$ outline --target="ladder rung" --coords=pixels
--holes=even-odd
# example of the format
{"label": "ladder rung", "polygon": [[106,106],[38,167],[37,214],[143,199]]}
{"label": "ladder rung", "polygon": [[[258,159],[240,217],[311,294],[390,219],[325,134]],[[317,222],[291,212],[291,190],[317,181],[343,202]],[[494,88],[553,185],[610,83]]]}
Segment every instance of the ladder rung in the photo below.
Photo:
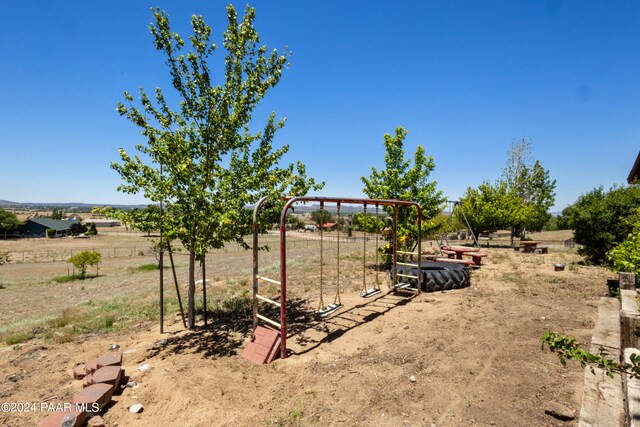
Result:
{"label": "ladder rung", "polygon": [[259,314],[256,314],[257,318],[258,318],[277,327],[279,329],[281,329],[281,324],[265,317]]}
{"label": "ladder rung", "polygon": [[396,251],[397,254],[412,255],[416,255],[417,257],[418,253],[416,252],[399,251]]}
{"label": "ladder rung", "polygon": [[394,286],[395,289],[405,289],[410,288],[413,290],[415,290],[415,288],[413,288],[411,284],[407,283],[401,283]]}
{"label": "ladder rung", "polygon": [[256,298],[257,298],[265,302],[269,303],[278,307],[281,307],[281,303],[258,294],[256,294]]}
{"label": "ladder rung", "polygon": [[418,276],[402,274],[401,273],[397,273],[397,276],[411,278],[418,279]]}
{"label": "ladder rung", "polygon": [[416,267],[418,265],[415,263],[410,263],[398,262],[395,264],[400,265]]}
{"label": "ladder rung", "polygon": [[269,278],[257,275],[256,274],[256,278],[260,280],[266,281],[266,282],[278,285],[282,284],[280,282]]}

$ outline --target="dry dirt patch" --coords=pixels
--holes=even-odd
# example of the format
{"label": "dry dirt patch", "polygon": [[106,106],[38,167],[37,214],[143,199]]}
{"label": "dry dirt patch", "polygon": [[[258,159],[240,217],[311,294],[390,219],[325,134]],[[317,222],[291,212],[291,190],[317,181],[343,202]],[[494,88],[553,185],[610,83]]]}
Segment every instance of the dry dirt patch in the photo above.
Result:
{"label": "dry dirt patch", "polygon": [[[247,332],[248,318],[214,319],[214,326],[190,332],[181,331],[181,323],[173,316],[167,334],[159,336],[156,324],[141,324],[125,333],[83,338],[75,342],[59,345],[35,341],[16,346],[0,347],[0,400],[36,402],[55,396],[53,401],[68,402],[81,386],[70,377],[72,367],[99,354],[115,341],[125,350],[125,369],[131,380],[138,381],[138,388],[127,388],[103,417],[109,425],[146,426],[169,425],[381,425],[451,426],[470,425],[566,425],[544,414],[543,403],[556,400],[578,411],[581,396],[582,370],[577,366],[561,367],[554,355],[540,351],[539,337],[546,330],[562,331],[589,341],[596,313],[595,301],[606,292],[606,270],[570,264],[579,259],[571,252],[555,251],[545,255],[519,254],[507,249],[489,249],[486,265],[472,274],[472,287],[463,290],[426,294],[412,299],[386,293],[364,301],[358,296],[360,279],[354,266],[363,262],[356,249],[346,251],[345,272],[353,262],[353,273],[342,295],[345,309],[321,323],[308,316],[317,306],[317,249],[303,247],[293,262],[292,298],[297,310],[292,315],[291,357],[268,366],[255,366],[239,357]],[[33,425],[45,416],[40,413],[0,415],[0,425]],[[223,275],[225,270],[246,268],[244,263],[230,258],[211,267],[212,275]],[[266,254],[260,259],[267,272],[278,261],[274,254]],[[143,414],[129,414],[126,409],[135,402],[146,405]],[[563,261],[570,267],[562,272],[553,272],[553,263]],[[151,369],[143,373],[136,369],[140,363],[148,363]],[[375,272],[368,271],[368,280],[375,279]]]}

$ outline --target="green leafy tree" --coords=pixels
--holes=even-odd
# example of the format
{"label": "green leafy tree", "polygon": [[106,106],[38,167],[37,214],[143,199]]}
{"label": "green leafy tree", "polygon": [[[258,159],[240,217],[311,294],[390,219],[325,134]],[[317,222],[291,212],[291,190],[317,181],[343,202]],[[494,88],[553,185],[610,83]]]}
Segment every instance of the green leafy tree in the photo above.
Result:
{"label": "green leafy tree", "polygon": [[149,237],[151,232],[160,229],[161,219],[160,206],[152,204],[143,209],[134,209],[129,213],[129,217],[131,225],[141,231],[146,232]]}
{"label": "green leafy tree", "polygon": [[[369,177],[361,177],[364,187],[363,191],[369,198],[392,199],[397,199],[417,202],[421,206],[423,218],[422,235],[429,235],[432,231],[432,225],[428,220],[439,214],[442,210],[443,204],[446,200],[441,191],[437,189],[437,183],[429,180],[429,176],[435,168],[435,163],[432,156],[427,157],[425,149],[419,145],[414,155],[412,164],[411,159],[405,159],[404,141],[408,131],[401,127],[395,129],[395,135],[384,134],[385,158],[385,169],[377,170],[374,166]],[[398,207],[398,233],[399,241],[404,241],[407,246],[411,247],[416,243],[417,231],[415,224],[418,216],[414,208]],[[385,211],[390,215],[392,214],[391,208],[386,207]]]}
{"label": "green leafy tree", "polygon": [[[521,198],[512,190],[510,190],[506,182],[499,181],[493,185],[488,182],[484,182],[476,189],[468,188],[460,201],[461,206],[466,216],[472,231],[476,236],[481,233],[489,233],[494,232],[500,229],[507,228],[514,224],[522,222],[528,213],[528,210]],[[457,210],[455,215],[460,215],[459,220],[464,221],[461,217],[461,211]]]}
{"label": "green leafy tree", "polygon": [[101,261],[101,253],[95,251],[85,250],[69,258],[68,262],[74,265],[80,272],[80,279],[85,279],[86,275],[86,271],[88,266],[93,266],[98,265]]}
{"label": "green leafy tree", "polygon": [[607,254],[607,258],[611,263],[611,267],[614,272],[620,272],[620,271],[633,273],[637,276],[640,275],[640,208],[636,212],[636,217],[638,220],[633,224],[633,228],[630,234],[619,244],[612,249]]}
{"label": "green leafy tree", "polygon": [[314,211],[311,213],[311,217],[315,224],[319,225],[320,226],[326,223],[333,222],[334,218],[330,211],[324,210],[318,210]]}
{"label": "green leafy tree", "polygon": [[564,227],[574,230],[576,243],[583,245],[578,250],[579,254],[584,255],[588,261],[597,264],[604,264],[608,262],[606,254],[618,244],[625,240],[633,228],[632,224],[640,220],[640,215],[637,210],[640,205],[640,184],[634,184],[629,186],[615,187],[606,192],[603,187],[596,188],[579,197],[575,203],[563,210],[561,222]]}
{"label": "green leafy tree", "polygon": [[51,219],[62,220],[63,218],[64,213],[63,213],[62,209],[58,209],[54,208],[50,216]]}
{"label": "green leafy tree", "polygon": [[531,231],[540,231],[547,223],[552,215],[547,211],[554,204],[556,181],[551,179],[549,171],[542,166],[539,160],[532,161],[532,142],[524,139],[512,142],[505,167],[503,171],[503,179],[506,183],[509,190],[513,191],[523,202],[528,209],[525,216],[520,219],[515,223],[509,225],[512,231],[512,244],[514,234],[518,232]]}
{"label": "green leafy tree", "polygon": [[279,168],[279,161],[288,150],[288,145],[274,150],[271,144],[276,131],[284,126],[284,120],[277,120],[272,112],[261,132],[252,132],[249,127],[256,125],[251,115],[259,102],[280,80],[283,71],[288,64],[289,50],[282,54],[275,50],[268,54],[266,46],[260,46],[258,34],[253,25],[255,10],[248,6],[241,20],[231,4],[227,9],[228,25],[223,37],[225,56],[221,69],[224,74],[219,84],[213,83],[214,71],[208,62],[218,46],[210,41],[211,29],[201,16],[192,16],[193,34],[189,39],[192,49],[185,53],[185,40],[171,29],[168,15],[159,9],[153,9],[154,22],[149,26],[156,49],[163,53],[179,103],[177,109],[172,109],[161,88],[156,88],[152,99],[143,89],[139,89],[140,108],[134,105],[134,97],[125,91],[126,105],[118,104],[118,112],[137,126],[147,141],[135,147],[149,163],[120,149],[121,163],[111,164],[125,182],[118,189],[127,193],[143,193],[145,197],[155,203],[164,202],[166,207],[162,222],[163,234],[170,240],[179,239],[189,253],[188,324],[191,329],[195,324],[195,260],[202,260],[210,248],[221,248],[225,242],[234,241],[247,249],[243,236],[251,233],[251,213],[245,206],[254,204],[264,195],[275,201],[262,213],[261,224],[275,223],[283,194],[304,195],[311,188],[320,188],[311,178],[307,178],[304,165],[300,162]]}
{"label": "green leafy tree", "polygon": [[16,230],[22,226],[22,222],[18,220],[15,214],[9,211],[0,208],[0,232],[12,232]]}

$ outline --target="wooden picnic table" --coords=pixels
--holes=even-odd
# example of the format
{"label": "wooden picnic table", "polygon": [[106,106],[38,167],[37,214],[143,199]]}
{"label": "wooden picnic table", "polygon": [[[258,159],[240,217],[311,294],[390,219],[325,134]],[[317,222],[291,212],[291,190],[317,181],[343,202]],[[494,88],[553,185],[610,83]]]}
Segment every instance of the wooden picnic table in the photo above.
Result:
{"label": "wooden picnic table", "polygon": [[476,252],[477,252],[481,249],[473,247],[457,246],[443,246],[442,249],[444,251],[448,251],[455,252],[456,256],[456,259],[462,259],[463,254],[467,253]]}
{"label": "wooden picnic table", "polygon": [[528,253],[534,252],[537,246],[540,242],[538,241],[521,241],[519,245],[523,247],[523,252]]}

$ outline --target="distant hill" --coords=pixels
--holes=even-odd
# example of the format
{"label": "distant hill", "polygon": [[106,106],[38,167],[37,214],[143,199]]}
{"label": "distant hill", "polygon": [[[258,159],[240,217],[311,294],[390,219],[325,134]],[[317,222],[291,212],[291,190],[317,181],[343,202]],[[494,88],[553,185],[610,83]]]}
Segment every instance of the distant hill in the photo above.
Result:
{"label": "distant hill", "polygon": [[[48,203],[26,202],[15,202],[4,200],[0,200],[0,207],[5,208],[39,210],[50,210],[54,208],[70,211],[90,211],[95,206],[105,206],[105,203],[98,203],[90,204],[77,202],[61,203]],[[136,208],[145,208],[147,204],[140,204],[138,205],[109,205],[110,207],[128,210]]]}

